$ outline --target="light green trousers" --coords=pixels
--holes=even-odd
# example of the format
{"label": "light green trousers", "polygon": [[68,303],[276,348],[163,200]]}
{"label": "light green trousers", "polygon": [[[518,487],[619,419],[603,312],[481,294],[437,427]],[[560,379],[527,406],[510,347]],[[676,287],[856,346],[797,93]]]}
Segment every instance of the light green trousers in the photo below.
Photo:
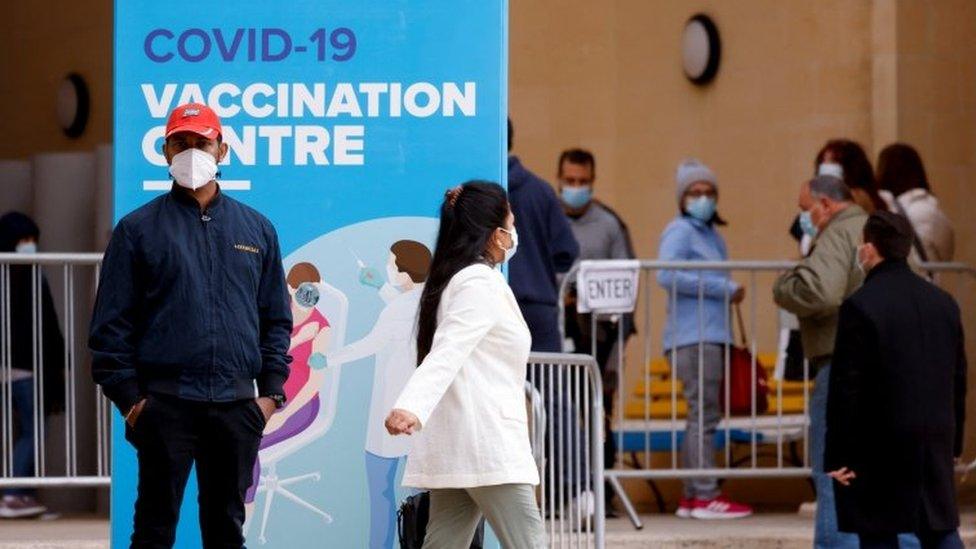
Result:
{"label": "light green trousers", "polygon": [[502,485],[460,489],[435,489],[430,491],[430,515],[423,549],[469,549],[478,524],[483,514],[505,549],[539,549],[545,547],[544,529],[533,486],[526,484],[508,484]]}

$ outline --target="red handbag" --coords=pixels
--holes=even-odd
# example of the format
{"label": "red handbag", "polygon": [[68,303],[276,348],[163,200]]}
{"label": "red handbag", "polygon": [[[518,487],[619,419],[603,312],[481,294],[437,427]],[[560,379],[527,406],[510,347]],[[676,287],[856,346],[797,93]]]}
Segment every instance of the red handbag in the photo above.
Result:
{"label": "red handbag", "polygon": [[765,369],[754,358],[748,349],[747,338],[740,308],[736,304],[734,308],[739,328],[741,346],[732,346],[730,350],[728,377],[723,385],[720,396],[721,408],[721,413],[725,413],[725,399],[727,393],[729,401],[729,413],[734,416],[751,416],[753,409],[753,398],[755,398],[755,415],[765,414],[769,407],[768,397],[769,393],[768,380]]}

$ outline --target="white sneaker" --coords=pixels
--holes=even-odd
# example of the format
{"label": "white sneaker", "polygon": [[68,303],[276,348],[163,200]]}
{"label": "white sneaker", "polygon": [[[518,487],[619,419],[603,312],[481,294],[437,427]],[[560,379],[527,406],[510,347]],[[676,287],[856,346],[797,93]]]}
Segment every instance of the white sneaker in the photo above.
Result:
{"label": "white sneaker", "polygon": [[594,495],[592,491],[584,491],[573,499],[568,510],[568,518],[575,531],[583,530],[587,524],[594,525],[593,519],[596,508]]}
{"label": "white sneaker", "polygon": [[47,512],[47,508],[41,504],[32,496],[24,496],[6,495],[0,501],[0,518],[14,519],[19,518],[27,518],[39,516]]}

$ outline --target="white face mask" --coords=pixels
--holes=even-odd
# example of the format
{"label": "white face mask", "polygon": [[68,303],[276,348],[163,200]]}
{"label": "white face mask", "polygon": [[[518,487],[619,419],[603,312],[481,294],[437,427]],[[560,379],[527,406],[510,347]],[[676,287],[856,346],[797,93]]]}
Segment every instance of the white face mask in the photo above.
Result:
{"label": "white face mask", "polygon": [[518,235],[517,230],[513,227],[512,231],[502,228],[501,230],[507,233],[511,236],[512,244],[511,248],[504,249],[504,256],[503,263],[509,262],[516,253],[518,246]]}
{"label": "white face mask", "polygon": [[213,155],[199,149],[194,148],[183,151],[174,156],[169,170],[170,174],[179,185],[191,190],[199,189],[215,179],[217,172],[217,162]]}
{"label": "white face mask", "polygon": [[386,269],[389,285],[402,292],[404,287],[409,285],[408,282],[412,282],[408,274],[400,271],[394,263],[387,263]]}
{"label": "white face mask", "polygon": [[843,179],[843,168],[840,164],[833,162],[825,162],[818,165],[817,175],[819,176],[826,175],[835,177],[839,179]]}
{"label": "white face mask", "polygon": [[855,250],[855,262],[858,268],[862,274],[867,274],[867,266],[865,261],[862,261],[862,251],[864,248],[864,246],[858,246]]}
{"label": "white face mask", "polygon": [[28,254],[29,253],[37,253],[37,244],[34,242],[21,242],[16,245],[15,249],[16,253]]}

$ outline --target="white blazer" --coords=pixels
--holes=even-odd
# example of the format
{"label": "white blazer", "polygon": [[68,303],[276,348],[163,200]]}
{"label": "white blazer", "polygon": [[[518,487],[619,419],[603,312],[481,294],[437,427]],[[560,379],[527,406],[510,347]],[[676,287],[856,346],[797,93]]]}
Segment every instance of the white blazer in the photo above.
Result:
{"label": "white blazer", "polygon": [[539,484],[539,475],[530,448],[524,387],[531,335],[510,288],[500,272],[481,263],[462,269],[452,278],[441,297],[437,327],[430,352],[412,376],[393,407],[414,413],[422,423],[408,456],[403,485],[416,488],[464,488],[505,484]]}

